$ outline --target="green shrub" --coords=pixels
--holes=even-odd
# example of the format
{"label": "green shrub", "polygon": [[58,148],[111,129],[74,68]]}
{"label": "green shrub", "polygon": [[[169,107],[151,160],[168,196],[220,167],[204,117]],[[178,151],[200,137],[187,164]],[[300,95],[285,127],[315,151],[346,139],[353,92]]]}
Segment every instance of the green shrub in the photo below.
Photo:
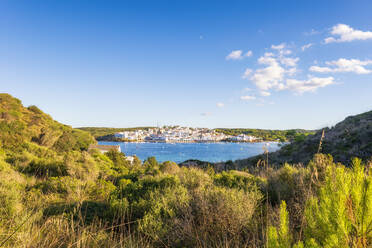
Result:
{"label": "green shrub", "polygon": [[62,162],[52,160],[48,159],[36,159],[32,161],[31,161],[27,167],[25,167],[24,172],[34,175],[37,177],[50,177],[67,176],[68,174],[68,170],[66,165]]}
{"label": "green shrub", "polygon": [[246,238],[255,235],[259,230],[255,228],[253,221],[255,212],[263,196],[257,192],[247,192],[233,188],[232,189],[213,186],[191,192],[192,198],[190,202],[191,210],[191,216],[185,218],[189,224],[185,230],[192,230],[191,233],[186,232],[186,236],[193,236],[194,242],[200,239],[203,247],[227,245],[229,244],[234,247],[241,246]]}
{"label": "green shrub", "polygon": [[60,194],[72,194],[77,191],[78,187],[81,187],[83,184],[83,182],[75,178],[73,178],[66,176],[62,176],[64,177],[50,177],[46,180],[39,183],[34,186],[37,189],[39,189],[45,194],[59,193]]}
{"label": "green shrub", "polygon": [[105,155],[112,161],[114,165],[113,169],[117,171],[118,173],[123,174],[127,174],[129,171],[130,166],[131,168],[131,164],[127,159],[123,153],[116,151],[112,150],[105,153]]}
{"label": "green shrub", "polygon": [[143,217],[139,222],[139,230],[148,236],[149,236],[156,242],[168,244],[171,246],[180,245],[183,241],[177,232],[182,229],[183,225],[181,224],[184,220],[183,218],[185,211],[189,206],[190,196],[185,188],[181,186],[167,188],[164,190],[156,190],[150,193],[147,202],[149,207]]}
{"label": "green shrub", "polygon": [[230,188],[234,188],[241,189],[247,191],[249,191],[256,190],[258,186],[262,189],[265,185],[264,180],[249,174],[249,173],[237,171],[232,171],[224,172],[226,171],[223,172],[215,175],[214,178],[214,183],[217,185],[226,187]]}
{"label": "green shrub", "polygon": [[353,159],[353,169],[348,169],[343,166],[333,165],[326,168],[324,172],[325,177],[324,185],[320,188],[318,196],[313,198],[308,202],[305,213],[307,222],[306,237],[322,247],[367,247],[372,245],[372,175],[365,172],[364,167],[359,159]]}
{"label": "green shrub", "polygon": [[45,210],[44,208],[43,214],[44,218],[47,218],[53,216],[63,215],[76,221],[82,225],[88,225],[96,221],[103,221],[109,223],[113,223],[113,213],[111,210],[109,203],[105,202],[91,201],[83,201],[81,204],[77,203],[72,203],[68,204],[64,203],[57,203],[49,205]]}
{"label": "green shrub", "polygon": [[170,161],[166,161],[162,163],[161,163],[159,167],[160,167],[160,171],[164,173],[172,174],[176,174],[180,169],[178,165],[177,164],[177,163]]}
{"label": "green shrub", "polygon": [[142,178],[135,182],[127,184],[125,187],[118,189],[119,190],[117,194],[118,198],[125,196],[130,201],[136,201],[142,198],[148,197],[151,192],[155,190],[163,190],[166,188],[175,186],[179,184],[179,180],[176,176],[168,175],[159,176],[155,177],[149,176]]}
{"label": "green shrub", "polygon": [[156,159],[155,157],[149,157],[143,164],[144,169],[144,173],[147,175],[152,175],[154,176],[159,174],[160,172],[159,168],[159,164]]}
{"label": "green shrub", "polygon": [[194,191],[192,190],[197,190],[210,186],[212,183],[212,178],[206,173],[202,170],[197,168],[182,168],[182,170],[178,175],[182,184],[189,190]]}
{"label": "green shrub", "polygon": [[88,133],[87,132],[76,129],[64,128],[63,134],[60,136],[58,140],[54,143],[53,148],[60,152],[65,152],[73,150],[81,151],[86,150],[88,150],[90,144],[91,144],[95,142],[92,136]]}
{"label": "green shrub", "polygon": [[268,247],[271,248],[288,248],[292,247],[291,244],[291,239],[292,239],[289,228],[289,219],[285,201],[282,201],[281,205],[280,206],[280,223],[278,228],[276,228],[272,226],[269,227],[268,234]]}
{"label": "green shrub", "polygon": [[114,184],[112,182],[101,179],[91,183],[89,186],[88,192],[91,199],[104,201],[105,200],[109,200],[110,195],[116,190],[116,188]]}

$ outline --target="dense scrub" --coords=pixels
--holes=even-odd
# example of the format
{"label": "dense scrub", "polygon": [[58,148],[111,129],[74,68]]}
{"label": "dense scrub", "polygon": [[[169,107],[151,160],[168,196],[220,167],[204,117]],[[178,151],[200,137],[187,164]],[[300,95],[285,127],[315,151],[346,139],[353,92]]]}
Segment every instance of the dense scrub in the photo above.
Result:
{"label": "dense scrub", "polygon": [[[317,154],[306,166],[286,165],[275,169],[267,165],[253,169],[249,172],[233,170],[217,172],[212,167],[198,168],[181,167],[173,162],[158,163],[154,157],[142,162],[137,159],[130,163],[124,154],[112,151],[103,154],[96,150],[87,151],[86,147],[92,140],[89,134],[57,123],[35,107],[24,108],[19,101],[7,95],[1,95],[1,116],[6,117],[1,120],[0,149],[0,247],[372,247],[372,176],[371,166],[355,158],[351,168],[335,163],[330,155]],[[39,116],[39,122],[34,123],[35,116]]]}
{"label": "dense scrub", "polygon": [[[305,137],[293,140],[290,144],[285,145],[278,151],[270,153],[270,158],[271,164],[275,164],[279,165],[285,162],[292,163],[300,163],[307,164],[320,149],[324,153],[332,155],[335,161],[342,163],[347,166],[351,166],[351,160],[354,156],[368,161],[372,156],[372,110],[358,115],[348,117],[331,128],[325,128]],[[251,158],[238,161],[239,166],[245,166],[254,165],[260,160],[264,159],[263,155],[259,155]],[[322,140],[322,144],[319,148],[320,140]]]}
{"label": "dense scrub", "polygon": [[372,223],[372,204],[371,171],[362,164],[360,160],[355,159],[353,168],[347,168],[340,164],[333,163],[332,157],[318,154],[305,169],[287,165],[277,170],[267,169],[260,172],[261,176],[255,176],[246,172],[232,171],[216,173],[210,168],[206,170],[182,167],[172,162],[158,163],[152,158],[142,163],[138,160],[133,163],[128,162],[123,154],[114,151],[104,155],[95,150],[72,160],[65,160],[61,163],[66,169],[64,173],[41,173],[36,170],[18,170],[14,158],[9,164],[4,153],[1,158],[0,182],[1,213],[0,228],[5,247],[37,246],[50,247],[70,246],[76,247],[176,247],[369,247],[372,243],[371,227]]}
{"label": "dense scrub", "polygon": [[278,140],[282,142],[291,141],[300,141],[304,139],[307,135],[314,134],[315,132],[316,131],[299,129],[283,130],[275,130],[257,129],[235,128],[219,128],[215,131],[223,133],[227,135],[232,135],[234,136],[242,134],[251,135],[259,138],[265,141],[276,141]]}

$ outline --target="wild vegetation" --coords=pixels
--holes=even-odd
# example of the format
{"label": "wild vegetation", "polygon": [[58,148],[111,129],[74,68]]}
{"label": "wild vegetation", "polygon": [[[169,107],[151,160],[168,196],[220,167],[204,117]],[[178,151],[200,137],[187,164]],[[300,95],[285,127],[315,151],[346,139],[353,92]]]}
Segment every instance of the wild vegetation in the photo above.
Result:
{"label": "wild vegetation", "polygon": [[154,127],[142,127],[124,128],[116,128],[98,127],[81,127],[77,129],[79,129],[90,133],[93,137],[97,139],[97,138],[106,136],[110,136],[110,138],[114,134],[118,132],[130,131],[143,130],[147,130]]}
{"label": "wild vegetation", "polygon": [[372,166],[367,160],[353,159],[351,168],[333,161],[332,156],[318,153],[304,166],[286,164],[277,168],[272,168],[266,159],[248,171],[226,170],[217,170],[210,166],[202,168],[181,167],[173,162],[158,163],[154,157],[142,162],[137,159],[130,163],[124,154],[113,151],[103,154],[97,150],[86,150],[95,141],[89,133],[60,124],[35,107],[24,108],[20,101],[6,94],[0,95],[0,247],[298,247],[372,247]]}
{"label": "wild vegetation", "polygon": [[[372,110],[358,115],[348,117],[344,120],[336,124],[334,127],[322,129],[301,139],[296,140],[284,146],[279,150],[269,154],[271,164],[281,165],[285,162],[292,163],[298,163],[307,164],[318,151],[319,153],[319,141],[322,140],[321,151],[327,154],[331,154],[336,162],[340,162],[348,166],[351,166],[351,158],[356,157],[366,161],[372,157]],[[260,155],[237,162],[240,166],[253,166],[260,160],[265,159],[265,156]]]}
{"label": "wild vegetation", "polygon": [[227,135],[232,135],[234,136],[242,134],[251,135],[259,138],[265,141],[278,141],[282,142],[295,141],[299,141],[304,139],[307,135],[314,134],[315,132],[316,131],[299,129],[283,130],[275,130],[257,129],[235,128],[219,128],[215,131],[223,133]]}

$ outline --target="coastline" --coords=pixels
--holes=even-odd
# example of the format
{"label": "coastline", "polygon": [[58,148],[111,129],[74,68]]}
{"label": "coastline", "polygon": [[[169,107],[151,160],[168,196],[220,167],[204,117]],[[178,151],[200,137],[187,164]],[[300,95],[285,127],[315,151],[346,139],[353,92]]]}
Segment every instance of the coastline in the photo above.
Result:
{"label": "coastline", "polygon": [[165,143],[169,144],[178,143],[261,143],[266,142],[285,143],[289,141],[280,142],[282,141],[276,140],[263,140],[245,141],[223,140],[219,140],[201,141],[196,140],[188,141],[177,141],[179,140],[173,141],[158,141],[150,140],[152,141],[140,140],[129,140],[116,138],[112,138],[106,139],[96,138],[97,142],[115,142],[134,143]]}

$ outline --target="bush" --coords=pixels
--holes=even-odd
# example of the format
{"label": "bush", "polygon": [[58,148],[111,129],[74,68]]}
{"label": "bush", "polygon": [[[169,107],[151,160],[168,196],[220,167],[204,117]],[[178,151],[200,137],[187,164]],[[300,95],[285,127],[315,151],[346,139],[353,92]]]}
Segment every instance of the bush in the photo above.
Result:
{"label": "bush", "polygon": [[103,221],[109,223],[113,223],[113,213],[111,210],[109,203],[105,202],[93,201],[83,201],[81,204],[77,203],[72,203],[68,204],[64,203],[57,203],[49,205],[43,212],[43,216],[46,218],[53,216],[63,215],[71,218],[76,221],[82,225],[88,225],[95,221]]}
{"label": "bush", "polygon": [[256,190],[258,186],[262,189],[265,185],[264,180],[249,174],[249,173],[237,171],[232,171],[224,172],[226,171],[223,172],[215,175],[214,178],[214,183],[217,185],[226,187],[230,188],[234,188],[241,189],[247,191],[252,191]]}
{"label": "bush", "polygon": [[163,190],[169,187],[175,186],[179,184],[179,180],[176,176],[168,175],[159,176],[155,177],[149,176],[142,178],[135,182],[127,184],[124,188],[119,188],[117,194],[116,192],[118,198],[125,196],[130,202],[141,200],[139,199],[148,197],[151,192],[155,190]]}
{"label": "bush", "polygon": [[54,142],[53,148],[60,152],[65,152],[73,150],[81,151],[86,150],[84,151],[88,150],[90,144],[94,143],[95,142],[92,136],[88,133],[87,132],[76,129],[72,129],[64,127],[63,133],[55,143]]}
{"label": "bush", "polygon": [[213,186],[192,193],[192,198],[190,204],[192,217],[186,218],[191,223],[186,230],[192,230],[190,234],[186,233],[186,237],[192,235],[194,242],[201,242],[199,245],[203,247],[217,246],[225,246],[230,245],[234,247],[244,246],[245,239],[259,230],[254,229],[253,218],[256,208],[259,206],[262,195],[256,192],[245,192],[242,190],[224,188]]}
{"label": "bush", "polygon": [[199,190],[206,187],[210,186],[212,183],[212,178],[206,173],[202,170],[197,168],[182,168],[182,171],[178,174],[182,184],[189,190],[193,191],[194,190]]}
{"label": "bush", "polygon": [[24,172],[34,175],[37,177],[52,177],[63,176],[67,176],[68,174],[67,166],[62,162],[52,160],[48,159],[36,159],[32,161],[31,161],[29,165],[25,168]]}
{"label": "bush", "polygon": [[109,200],[110,195],[116,190],[116,188],[114,184],[112,182],[103,180],[104,179],[100,179],[95,182],[92,182],[89,186],[88,190],[90,198],[96,200],[100,200],[102,201]]}
{"label": "bush", "polygon": [[129,171],[130,166],[131,168],[131,163],[128,161],[123,153],[116,151],[112,150],[105,153],[105,155],[112,161],[114,165],[113,169],[117,171],[118,173],[123,174],[127,174]]}
{"label": "bush", "polygon": [[160,171],[164,173],[172,174],[176,174],[180,169],[178,165],[177,164],[177,163],[169,161],[164,161],[166,162],[161,163],[159,169],[160,167]]}
{"label": "bush", "polygon": [[372,175],[367,173],[359,159],[353,159],[353,169],[348,169],[342,166],[336,165],[330,166],[326,168],[324,173],[325,177],[324,185],[320,188],[318,196],[313,198],[308,202],[305,213],[308,226],[306,230],[306,237],[313,240],[318,246],[325,247],[367,247],[372,245]]}
{"label": "bush", "polygon": [[[306,224],[305,233],[305,237],[292,247],[294,247],[363,247],[370,247],[372,243],[372,175],[365,171],[364,166],[359,159],[353,159],[353,168],[349,169],[339,165],[334,164],[324,156],[320,155],[314,161],[313,166],[320,166],[323,170],[321,175],[323,180],[320,185],[318,194],[310,199],[306,202],[305,215]],[[289,226],[288,221],[288,214],[285,208],[285,203],[282,203],[281,210],[281,221],[279,230],[271,227],[268,232],[270,247],[291,247],[291,236],[288,231]],[[324,164],[330,165],[323,168]]]}
{"label": "bush", "polygon": [[139,222],[139,230],[160,244],[162,243],[171,246],[176,246],[184,243],[185,237],[180,236],[183,230],[184,219],[183,219],[185,211],[189,206],[190,196],[185,188],[181,186],[167,188],[164,190],[156,190],[150,193],[147,203],[149,207],[142,219]]}
{"label": "bush", "polygon": [[44,181],[33,186],[37,189],[39,189],[45,194],[59,193],[60,194],[72,194],[77,191],[78,187],[80,187],[84,184],[80,180],[66,176],[62,177],[51,177]]}
{"label": "bush", "polygon": [[285,201],[282,201],[281,205],[280,206],[280,221],[279,228],[276,228],[272,226],[269,227],[268,234],[268,248],[290,248],[291,246],[291,235],[289,229],[289,219]]}

